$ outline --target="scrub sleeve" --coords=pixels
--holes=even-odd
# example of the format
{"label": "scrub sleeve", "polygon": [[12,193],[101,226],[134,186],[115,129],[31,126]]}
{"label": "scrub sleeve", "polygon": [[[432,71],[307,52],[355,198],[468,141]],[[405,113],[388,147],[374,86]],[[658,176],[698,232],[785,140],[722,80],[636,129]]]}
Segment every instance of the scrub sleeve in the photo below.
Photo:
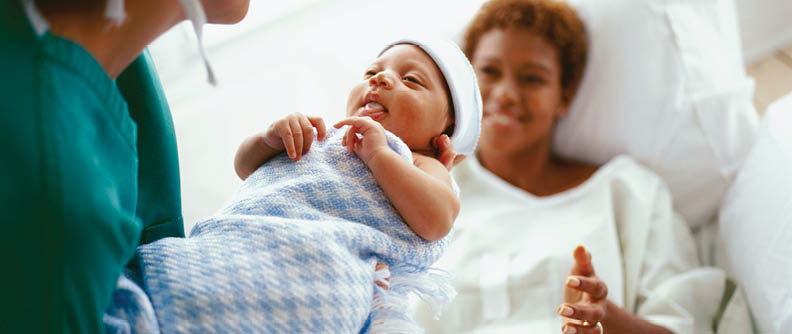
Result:
{"label": "scrub sleeve", "polygon": [[33,31],[19,1],[0,1],[0,143],[2,148],[0,173],[0,333],[99,333],[103,331],[102,315],[108,305],[118,277],[139,244],[170,236],[183,237],[176,146],[170,112],[148,55],[142,55],[114,83],[89,53],[77,44],[45,32],[41,37]]}

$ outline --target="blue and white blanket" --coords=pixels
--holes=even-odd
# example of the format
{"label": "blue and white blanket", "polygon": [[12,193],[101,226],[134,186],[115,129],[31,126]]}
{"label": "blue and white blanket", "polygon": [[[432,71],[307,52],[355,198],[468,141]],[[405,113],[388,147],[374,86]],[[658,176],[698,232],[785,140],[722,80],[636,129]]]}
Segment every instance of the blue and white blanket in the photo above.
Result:
{"label": "blue and white blanket", "polygon": [[[139,247],[137,251],[143,286],[150,297],[162,333],[264,333],[302,333],[421,332],[406,314],[407,294],[413,291],[431,304],[442,306],[451,300],[455,293],[442,273],[429,269],[445,249],[448,237],[436,242],[429,242],[421,238],[407,226],[379,186],[367,166],[354,154],[340,144],[345,130],[330,129],[324,141],[314,141],[309,153],[296,163],[282,153],[266,163],[247,179],[235,196],[217,215],[197,224],[187,239],[169,238]],[[375,265],[378,261],[388,264],[390,269],[390,287],[386,291],[375,285]],[[387,133],[389,146],[406,160],[412,162],[411,152],[406,145],[393,134]]]}

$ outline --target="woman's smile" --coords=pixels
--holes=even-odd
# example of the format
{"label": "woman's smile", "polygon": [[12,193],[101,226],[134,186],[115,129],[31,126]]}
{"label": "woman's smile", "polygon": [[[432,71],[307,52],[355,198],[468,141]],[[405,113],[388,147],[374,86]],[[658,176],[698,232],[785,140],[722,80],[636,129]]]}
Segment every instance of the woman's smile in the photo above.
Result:
{"label": "woman's smile", "polygon": [[483,121],[486,126],[494,126],[500,128],[522,128],[529,118],[522,111],[517,108],[503,108],[496,107],[492,108],[485,108],[483,116]]}

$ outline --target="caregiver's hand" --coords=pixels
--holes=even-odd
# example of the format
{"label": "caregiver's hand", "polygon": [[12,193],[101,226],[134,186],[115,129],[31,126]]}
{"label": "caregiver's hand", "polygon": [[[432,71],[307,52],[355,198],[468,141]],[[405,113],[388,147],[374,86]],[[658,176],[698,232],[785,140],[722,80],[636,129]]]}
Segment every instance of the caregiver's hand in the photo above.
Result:
{"label": "caregiver's hand", "polygon": [[577,246],[573,253],[575,262],[567,278],[564,289],[564,304],[560,305],[557,311],[562,317],[564,324],[561,330],[565,333],[586,334],[601,334],[601,328],[596,325],[605,318],[607,307],[607,298],[608,290],[606,284],[596,276],[591,261],[591,256],[583,246]]}
{"label": "caregiver's hand", "polygon": [[359,117],[353,116],[340,121],[333,126],[337,128],[348,125],[349,127],[342,141],[342,145],[355,152],[358,157],[367,165],[373,157],[384,152],[394,152],[388,147],[383,126],[369,117]]}
{"label": "caregiver's hand", "polygon": [[302,156],[308,152],[312,144],[314,135],[313,128],[317,128],[317,137],[320,141],[324,139],[326,131],[324,122],[321,117],[312,116],[308,116],[298,113],[293,113],[281,119],[270,125],[264,135],[263,140],[266,145],[276,151],[280,152],[285,148],[289,157],[295,161],[300,160]]}
{"label": "caregiver's hand", "polygon": [[453,147],[452,143],[450,139],[445,133],[441,135],[433,138],[432,141],[432,146],[435,150],[435,158],[450,171],[453,167],[459,164],[465,157],[465,155],[457,155]]}

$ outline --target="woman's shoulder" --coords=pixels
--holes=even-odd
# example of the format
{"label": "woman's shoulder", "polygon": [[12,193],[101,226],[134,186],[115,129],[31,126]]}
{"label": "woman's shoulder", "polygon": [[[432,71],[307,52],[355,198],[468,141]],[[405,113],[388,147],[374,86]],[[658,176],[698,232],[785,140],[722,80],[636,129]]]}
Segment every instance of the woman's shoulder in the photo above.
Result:
{"label": "woman's shoulder", "polygon": [[592,183],[606,186],[613,195],[617,195],[623,199],[632,198],[632,201],[644,202],[648,205],[653,205],[658,199],[663,198],[670,199],[670,192],[666,183],[658,174],[631,156],[625,155],[620,155],[611,159],[597,171],[590,181]]}
{"label": "woman's shoulder", "polygon": [[654,198],[649,194],[655,194],[659,192],[667,192],[667,188],[664,181],[653,171],[632,157],[627,155],[619,155],[614,157],[599,167],[595,167],[588,178],[575,187],[565,192],[566,197],[584,196],[585,194],[598,193],[604,190],[611,192],[617,192],[625,196],[644,198]]}
{"label": "woman's shoulder", "polygon": [[664,182],[658,174],[631,156],[627,155],[618,155],[610,160],[598,170],[596,174],[601,172],[611,178],[629,180],[639,181],[643,183],[655,183],[664,184]]}

